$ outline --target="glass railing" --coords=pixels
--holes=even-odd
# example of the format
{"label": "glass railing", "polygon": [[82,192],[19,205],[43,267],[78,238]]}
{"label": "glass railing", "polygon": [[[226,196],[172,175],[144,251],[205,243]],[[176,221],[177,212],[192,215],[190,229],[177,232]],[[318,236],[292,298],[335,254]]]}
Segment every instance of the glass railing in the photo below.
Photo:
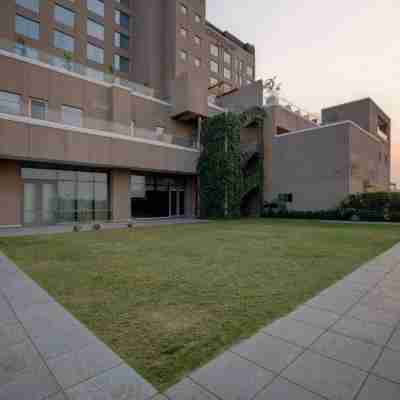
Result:
{"label": "glass railing", "polygon": [[154,89],[145,86],[141,84],[123,79],[118,77],[113,74],[94,69],[71,60],[69,58],[56,56],[44,51],[27,46],[26,44],[13,42],[6,39],[0,39],[0,50],[6,51],[29,59],[39,61],[48,65],[63,69],[81,76],[92,79],[111,84],[116,84],[125,87],[131,91],[150,97],[155,97],[155,93]]}
{"label": "glass railing", "polygon": [[23,101],[19,96],[15,96],[9,99],[4,97],[0,98],[0,113],[28,117],[40,121],[46,121],[70,126],[76,128],[90,129],[107,133],[112,133],[169,144],[190,148],[195,148],[197,143],[194,136],[182,136],[166,132],[161,128],[149,129],[151,128],[143,128],[104,119],[96,117],[86,116],[79,113],[79,109],[75,109],[73,113],[61,109],[57,109],[48,107],[47,103],[36,103],[33,107],[31,103]]}

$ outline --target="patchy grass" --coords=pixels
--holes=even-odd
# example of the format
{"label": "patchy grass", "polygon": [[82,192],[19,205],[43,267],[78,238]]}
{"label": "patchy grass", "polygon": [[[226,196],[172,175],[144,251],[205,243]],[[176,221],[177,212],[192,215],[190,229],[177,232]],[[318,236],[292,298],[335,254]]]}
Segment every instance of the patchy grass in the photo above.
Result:
{"label": "patchy grass", "polygon": [[133,231],[121,230],[73,233],[34,237],[0,238],[0,248],[25,271],[129,363],[160,389],[164,389],[178,380],[186,373],[203,364],[240,339],[251,335],[264,325],[289,312],[295,307],[400,240],[399,227],[391,225],[370,225],[328,224],[306,221],[260,220],[219,221],[206,224],[139,228]]}

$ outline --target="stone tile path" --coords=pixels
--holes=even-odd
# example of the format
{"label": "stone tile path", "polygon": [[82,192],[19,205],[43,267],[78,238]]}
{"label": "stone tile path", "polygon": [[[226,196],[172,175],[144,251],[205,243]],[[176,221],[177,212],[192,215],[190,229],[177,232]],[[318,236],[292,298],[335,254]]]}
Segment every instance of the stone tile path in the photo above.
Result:
{"label": "stone tile path", "polygon": [[159,393],[36,284],[0,253],[0,400],[223,400],[400,400],[400,243],[299,307],[289,315],[263,328],[255,335],[231,348],[203,367],[195,371],[163,394]]}

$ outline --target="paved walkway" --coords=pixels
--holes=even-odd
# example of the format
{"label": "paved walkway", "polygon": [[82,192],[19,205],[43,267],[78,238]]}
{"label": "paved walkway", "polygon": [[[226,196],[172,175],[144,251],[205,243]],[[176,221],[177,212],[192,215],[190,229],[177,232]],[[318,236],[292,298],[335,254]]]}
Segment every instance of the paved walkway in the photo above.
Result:
{"label": "paved walkway", "polygon": [[44,291],[5,257],[0,254],[0,400],[281,400],[389,400],[400,399],[400,243],[392,249],[366,264],[333,286],[325,290],[289,315],[260,330],[255,336],[235,346],[193,373],[162,395],[99,340]]}
{"label": "paved walkway", "polygon": [[[59,225],[32,227],[2,228],[0,225],[0,237],[5,237],[22,236],[63,233],[71,232],[74,225],[68,224],[59,224]],[[141,219],[131,220],[135,227],[155,226],[168,225],[201,223],[207,223],[209,221],[191,218],[156,218],[152,219]],[[117,223],[110,222],[102,224],[102,229],[122,229],[127,228],[127,223]],[[91,231],[93,224],[82,224],[82,231]]]}

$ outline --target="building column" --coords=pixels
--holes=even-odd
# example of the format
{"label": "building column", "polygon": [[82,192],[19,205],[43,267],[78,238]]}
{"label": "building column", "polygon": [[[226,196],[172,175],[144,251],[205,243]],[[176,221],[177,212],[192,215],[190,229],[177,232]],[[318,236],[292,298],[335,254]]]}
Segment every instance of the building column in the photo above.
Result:
{"label": "building column", "polygon": [[112,170],[110,174],[110,192],[111,210],[112,214],[111,219],[114,221],[128,221],[131,217],[131,211],[130,188],[130,171],[124,170]]}
{"label": "building column", "polygon": [[196,190],[196,186],[194,180],[197,178],[193,177],[191,177],[186,180],[185,191],[185,217],[189,218],[193,218],[196,216],[195,213]]}
{"label": "building column", "polygon": [[20,172],[20,166],[17,161],[7,160],[0,160],[0,227],[13,226],[18,226],[22,225],[23,187],[23,183]]}

